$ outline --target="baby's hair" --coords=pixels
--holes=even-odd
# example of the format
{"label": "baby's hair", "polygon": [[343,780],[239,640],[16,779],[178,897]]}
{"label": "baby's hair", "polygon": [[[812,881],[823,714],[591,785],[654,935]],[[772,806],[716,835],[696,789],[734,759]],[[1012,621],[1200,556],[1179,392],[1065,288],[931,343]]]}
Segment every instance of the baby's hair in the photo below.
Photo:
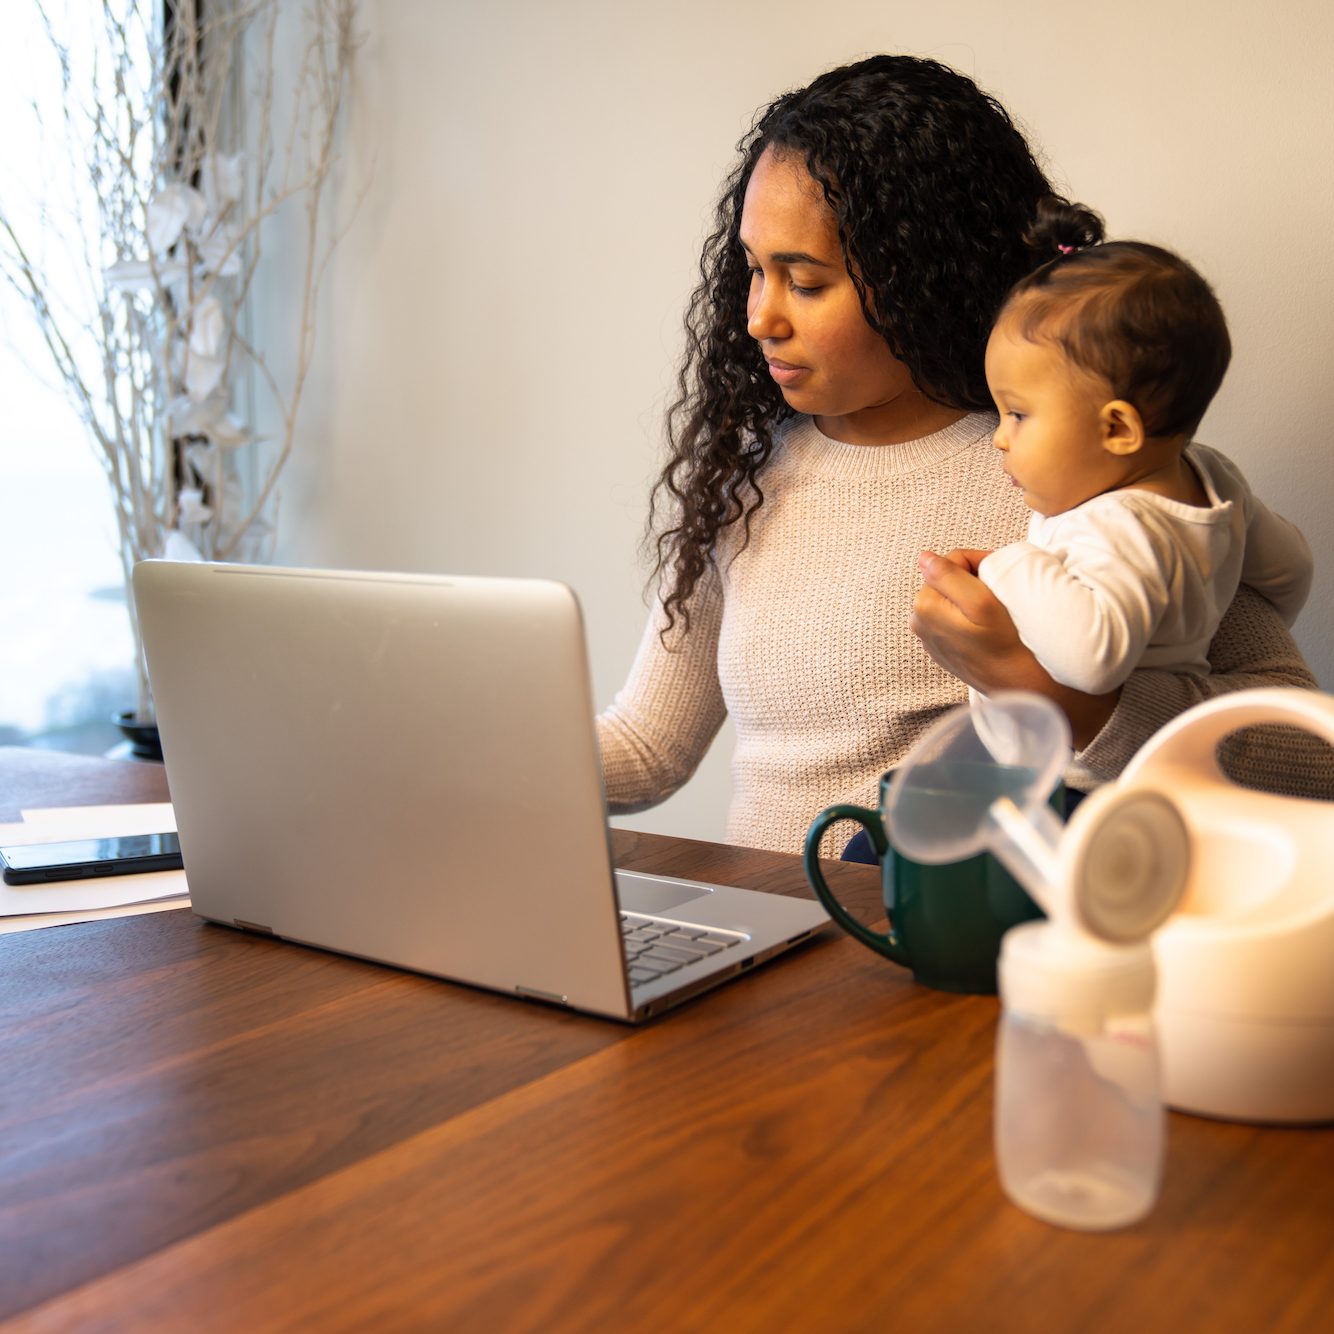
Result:
{"label": "baby's hair", "polygon": [[1127,241],[1102,242],[1102,220],[1086,208],[1054,199],[1042,201],[1028,237],[1035,249],[1056,255],[1013,286],[1000,312],[1002,317],[1026,339],[1056,344],[1074,365],[1107,381],[1115,397],[1131,403],[1140,413],[1148,437],[1165,438],[1193,434],[1222,381],[1230,360],[1231,346],[1224,314],[1211,287],[1190,264],[1169,251],[1146,243]]}

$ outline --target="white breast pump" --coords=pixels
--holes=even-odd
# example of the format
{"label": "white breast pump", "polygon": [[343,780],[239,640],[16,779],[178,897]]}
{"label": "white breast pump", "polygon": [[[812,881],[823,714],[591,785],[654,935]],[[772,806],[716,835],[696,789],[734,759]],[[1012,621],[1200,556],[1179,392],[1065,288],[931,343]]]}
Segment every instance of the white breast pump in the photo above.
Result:
{"label": "white breast pump", "polygon": [[[1062,941],[1089,940],[1124,945],[1140,943],[1175,909],[1185,888],[1190,856],[1189,834],[1173,800],[1153,788],[1109,785],[1090,794],[1064,825],[1047,802],[1071,756],[1069,724],[1056,705],[1036,694],[1014,691],[977,698],[972,706],[951,711],[930,728],[894,775],[884,809],[891,843],[907,857],[926,863],[954,862],[987,850],[997,856],[1043,908]],[[942,804],[937,770],[951,775],[950,801]],[[976,792],[959,791],[959,779],[970,773],[978,776]]]}
{"label": "white breast pump", "polygon": [[[883,813],[894,848],[920,863],[953,862],[987,850],[997,856],[1047,913],[1049,920],[1014,927],[1003,938],[998,974],[1004,1011],[998,1035],[995,1144],[1002,1186],[1016,1203],[1045,1220],[1084,1230],[1128,1225],[1147,1213],[1157,1196],[1162,1171],[1164,1116],[1152,1016],[1156,972],[1148,939],[1180,903],[1192,859],[1190,834],[1172,798],[1149,787],[1105,787],[1088,796],[1064,826],[1047,801],[1071,755],[1069,727],[1059,708],[1040,696],[1004,691],[946,715],[926,733],[892,780]],[[948,797],[942,800],[943,774],[949,775]],[[959,790],[976,775],[976,791]]]}

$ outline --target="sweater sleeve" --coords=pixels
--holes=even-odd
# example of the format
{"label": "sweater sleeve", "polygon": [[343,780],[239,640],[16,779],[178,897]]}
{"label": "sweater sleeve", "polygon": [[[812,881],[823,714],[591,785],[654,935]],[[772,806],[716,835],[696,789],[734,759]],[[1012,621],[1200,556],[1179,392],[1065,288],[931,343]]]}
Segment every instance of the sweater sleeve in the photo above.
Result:
{"label": "sweater sleeve", "polygon": [[1170,534],[1137,512],[1119,504],[1085,508],[1058,538],[1057,550],[1049,551],[1031,542],[1014,543],[990,554],[981,563],[978,575],[1006,607],[1021,639],[1055,681],[1090,694],[1104,694],[1122,684],[1143,655],[1173,594],[1168,584],[1177,559]]}
{"label": "sweater sleeve", "polygon": [[703,578],[691,599],[689,631],[685,631],[679,619],[663,643],[664,614],[659,601],[650,616],[626,685],[596,721],[609,809],[612,814],[634,813],[666,799],[692,776],[724,721],[726,710],[718,677],[717,658],[723,599],[716,571]]}
{"label": "sweater sleeve", "polygon": [[1212,485],[1219,493],[1244,506],[1246,521],[1245,552],[1240,579],[1272,602],[1285,624],[1291,626],[1307,600],[1313,579],[1313,561],[1309,547],[1301,531],[1289,521],[1268,508],[1251,490],[1244,476],[1233,461],[1217,450],[1195,444],[1190,447],[1192,460],[1206,468]]}
{"label": "sweater sleeve", "polygon": [[[1070,776],[1072,785],[1080,788],[1115,779],[1152,734],[1192,706],[1229,691],[1261,687],[1318,688],[1315,680],[1272,603],[1243,584],[1225,614],[1208,652],[1212,673],[1205,676],[1155,669],[1135,670],[1125,683],[1115,712],[1095,739],[1076,758],[1076,765]],[[1240,730],[1224,741],[1219,758],[1227,775],[1238,784],[1268,791],[1327,800],[1334,800],[1334,751],[1324,742],[1301,729],[1267,726]]]}
{"label": "sweater sleeve", "polygon": [[1242,581],[1270,600],[1287,626],[1291,626],[1307,600],[1313,579],[1313,563],[1308,544],[1299,529],[1256,499],[1248,523]]}

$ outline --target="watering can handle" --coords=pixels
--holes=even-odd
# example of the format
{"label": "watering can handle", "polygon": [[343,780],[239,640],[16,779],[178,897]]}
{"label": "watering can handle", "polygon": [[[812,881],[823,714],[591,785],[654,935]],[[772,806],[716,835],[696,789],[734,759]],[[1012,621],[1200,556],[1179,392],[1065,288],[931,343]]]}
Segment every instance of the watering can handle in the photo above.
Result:
{"label": "watering can handle", "polygon": [[1137,779],[1143,770],[1159,765],[1182,766],[1226,780],[1217,762],[1217,745],[1225,737],[1238,729],[1261,724],[1281,724],[1302,727],[1334,745],[1334,697],[1322,692],[1293,688],[1259,688],[1221,695],[1189,709],[1155,734],[1129,762],[1120,781]]}

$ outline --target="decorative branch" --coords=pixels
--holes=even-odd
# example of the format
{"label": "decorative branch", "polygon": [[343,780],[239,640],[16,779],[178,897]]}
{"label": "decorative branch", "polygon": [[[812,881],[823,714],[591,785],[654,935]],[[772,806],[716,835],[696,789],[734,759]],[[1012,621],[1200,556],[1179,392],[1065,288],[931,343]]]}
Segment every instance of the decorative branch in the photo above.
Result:
{"label": "decorative branch", "polygon": [[[85,423],[110,486],[140,672],[139,717],[151,718],[151,702],[128,578],[137,560],[163,555],[265,560],[271,551],[281,473],[293,450],[299,409],[314,351],[319,294],[333,250],[346,231],[326,225],[326,193],[338,162],[337,139],[354,50],[355,0],[312,0],[305,19],[306,46],[293,68],[289,103],[276,106],[279,0],[173,0],[161,31],[154,26],[158,0],[104,0],[92,70],[82,71],[41,0],[35,0],[56,62],[67,132],[88,150],[83,166],[96,206],[89,212],[47,205],[39,237],[23,236],[0,201],[0,275],[27,304],[71,404]],[[262,230],[271,217],[299,203],[305,208],[295,354],[291,374],[282,382],[242,327],[260,262]],[[237,413],[242,390],[261,387],[281,428],[277,439],[262,441]],[[246,496],[239,460],[244,454],[262,458],[252,495]],[[68,269],[87,291],[70,299]]]}

